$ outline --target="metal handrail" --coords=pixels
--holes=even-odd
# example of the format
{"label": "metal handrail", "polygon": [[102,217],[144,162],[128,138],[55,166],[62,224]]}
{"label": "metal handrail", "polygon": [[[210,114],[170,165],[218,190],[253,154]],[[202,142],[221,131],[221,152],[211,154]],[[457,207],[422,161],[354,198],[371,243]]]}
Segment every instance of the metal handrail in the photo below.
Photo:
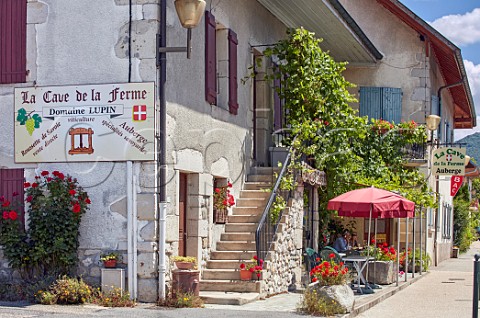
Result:
{"label": "metal handrail", "polygon": [[[256,246],[256,254],[259,260],[261,259],[265,259],[268,252],[273,241],[278,224],[281,220],[282,214],[280,214],[276,223],[277,224],[271,224],[270,220],[269,215],[270,210],[278,194],[281,181],[287,170],[291,160],[293,146],[290,146],[287,154],[286,158],[283,163],[282,168],[278,176],[260,220],[255,234]],[[288,202],[288,198],[284,201]]]}

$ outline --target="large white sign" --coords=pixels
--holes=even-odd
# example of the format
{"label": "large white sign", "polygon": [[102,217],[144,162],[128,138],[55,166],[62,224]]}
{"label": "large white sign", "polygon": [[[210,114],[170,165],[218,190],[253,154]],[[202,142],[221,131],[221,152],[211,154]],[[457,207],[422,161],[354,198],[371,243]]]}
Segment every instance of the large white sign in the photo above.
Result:
{"label": "large white sign", "polygon": [[446,147],[436,149],[433,153],[432,164],[432,175],[442,175],[446,176],[457,175],[465,175],[465,164],[466,148]]}
{"label": "large white sign", "polygon": [[127,83],[121,84],[15,88],[15,115],[14,119],[15,143],[15,161],[21,163],[95,161],[155,160],[154,139],[154,118],[155,112],[154,83]]}

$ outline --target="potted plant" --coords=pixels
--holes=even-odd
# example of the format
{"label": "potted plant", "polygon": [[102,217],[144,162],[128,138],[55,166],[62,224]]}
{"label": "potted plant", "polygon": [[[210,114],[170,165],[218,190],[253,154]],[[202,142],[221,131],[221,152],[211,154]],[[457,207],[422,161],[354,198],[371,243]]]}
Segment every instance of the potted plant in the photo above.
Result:
{"label": "potted plant", "polygon": [[219,223],[223,224],[227,222],[228,208],[232,207],[235,203],[235,197],[231,194],[230,190],[233,186],[231,182],[227,182],[227,186],[219,187],[215,187],[213,195],[213,200],[215,223]]}
{"label": "potted plant", "polygon": [[347,313],[352,310],[354,302],[354,295],[353,291],[347,283],[350,279],[350,274],[348,269],[343,262],[336,263],[334,260],[336,256],[334,252],[329,255],[329,260],[325,260],[311,270],[310,275],[312,283],[308,286],[307,290],[310,294],[313,289],[316,294],[328,303],[337,302]]}
{"label": "potted plant", "polygon": [[[367,279],[371,282],[378,284],[384,284],[388,285],[394,282],[396,278],[396,273],[398,272],[395,260],[397,259],[397,252],[395,248],[391,246],[386,242],[380,243],[375,246],[371,246],[361,253],[365,255],[369,254],[370,256],[375,258],[375,262],[371,262],[367,265],[368,269],[368,277]],[[365,267],[363,274],[366,277],[366,269]]]}
{"label": "potted plant", "polygon": [[115,252],[111,252],[107,253],[101,254],[100,259],[100,261],[102,261],[105,268],[115,268],[119,259],[119,254]]}
{"label": "potted plant", "polygon": [[255,256],[249,261],[251,262],[242,262],[240,265],[240,279],[244,281],[251,280],[254,273],[259,281],[263,268],[264,261],[256,256]]}
{"label": "potted plant", "polygon": [[197,261],[196,257],[188,256],[180,256],[176,255],[178,256],[172,256],[171,259],[174,262],[177,269],[182,270],[190,270],[195,268],[196,267]]}
{"label": "potted plant", "polygon": [[372,130],[377,131],[379,135],[380,134],[384,134],[390,130],[394,128],[393,124],[385,120],[381,119],[373,119],[372,122]]}

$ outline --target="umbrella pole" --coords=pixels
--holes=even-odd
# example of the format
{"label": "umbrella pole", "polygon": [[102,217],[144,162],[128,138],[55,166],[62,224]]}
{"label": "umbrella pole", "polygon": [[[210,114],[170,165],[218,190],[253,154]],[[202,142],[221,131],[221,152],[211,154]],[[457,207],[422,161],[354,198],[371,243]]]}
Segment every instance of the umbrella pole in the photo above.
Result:
{"label": "umbrella pole", "polygon": [[[416,219],[414,216],[412,219],[413,223],[412,228],[413,238],[412,236],[413,253],[413,263],[415,266],[415,261],[416,261],[415,257],[416,245],[416,236],[415,227]],[[414,269],[412,276],[413,279],[415,276],[415,271]]]}
{"label": "umbrella pole", "polygon": [[406,256],[405,260],[407,269],[405,277],[405,282],[409,281],[408,280],[408,252],[409,240],[408,242],[409,234],[408,236],[409,230],[409,219],[407,216],[406,221],[406,252]]}
{"label": "umbrella pole", "polygon": [[[398,218],[397,221],[397,257],[397,272],[398,270],[399,272],[399,265],[400,247],[400,218]],[[399,286],[399,277],[398,272],[397,273],[396,286]]]}
{"label": "umbrella pole", "polygon": [[[421,206],[420,211],[420,260],[424,259],[423,258],[423,216],[422,214],[423,210],[423,206]],[[422,261],[420,261],[420,273],[418,274],[422,275],[423,267]]]}
{"label": "umbrella pole", "polygon": [[[370,286],[374,289],[379,289],[382,288],[378,285],[376,285],[375,277],[376,277],[376,262],[378,255],[378,251],[376,247],[375,249],[375,254],[374,259],[375,257],[374,266],[374,275],[372,283],[373,286]],[[377,218],[375,218],[374,229],[374,236],[376,239],[377,231]],[[369,266],[368,264],[367,266]]]}
{"label": "umbrella pole", "polygon": [[[370,207],[369,222],[368,233],[368,237],[369,243],[368,241],[367,259],[366,261],[368,264],[370,255],[370,250],[371,236],[370,238],[371,232],[371,228],[372,210],[373,206],[371,203]],[[369,267],[367,263],[366,269],[367,267],[366,274],[366,285],[368,285],[369,271]]]}

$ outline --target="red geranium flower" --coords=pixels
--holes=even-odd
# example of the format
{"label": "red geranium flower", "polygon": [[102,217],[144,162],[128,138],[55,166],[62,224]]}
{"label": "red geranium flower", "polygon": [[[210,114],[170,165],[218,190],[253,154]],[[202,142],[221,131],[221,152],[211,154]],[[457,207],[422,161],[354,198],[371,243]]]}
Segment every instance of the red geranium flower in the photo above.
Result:
{"label": "red geranium flower", "polygon": [[28,182],[24,182],[24,188],[27,188],[31,186],[32,185]]}
{"label": "red geranium flower", "polygon": [[3,213],[3,219],[7,220],[9,217],[9,212],[5,211]]}
{"label": "red geranium flower", "polygon": [[38,187],[38,183],[32,183],[31,187],[32,185],[32,188],[37,188]]}
{"label": "red geranium flower", "polygon": [[218,193],[222,192],[221,191],[221,189],[217,188],[215,188],[215,192]]}
{"label": "red geranium flower", "polygon": [[9,218],[13,220],[16,220],[18,216],[18,214],[14,211],[13,210],[9,212]]}
{"label": "red geranium flower", "polygon": [[240,269],[245,269],[246,265],[243,263],[240,264]]}
{"label": "red geranium flower", "polygon": [[49,174],[49,172],[47,171],[42,171],[41,174],[43,176],[45,176]]}
{"label": "red geranium flower", "polygon": [[73,208],[73,212],[76,213],[80,213],[81,209],[81,206],[77,203],[75,204],[74,204]]}
{"label": "red geranium flower", "polygon": [[10,206],[10,201],[7,200],[6,199],[2,205],[2,207],[6,207]]}
{"label": "red geranium flower", "polygon": [[47,179],[47,182],[51,182],[53,179],[51,177],[47,177],[46,181]]}
{"label": "red geranium flower", "polygon": [[76,191],[72,189],[72,190],[69,191],[69,194],[73,196],[74,195],[76,194]]}
{"label": "red geranium flower", "polygon": [[229,188],[232,188],[233,186],[231,182],[228,182],[227,185]]}
{"label": "red geranium flower", "polygon": [[331,259],[335,258],[335,254],[334,253],[330,253],[329,256],[330,260]]}
{"label": "red geranium flower", "polygon": [[25,201],[27,202],[31,202],[33,200],[33,196],[29,195],[29,197],[28,195]]}
{"label": "red geranium flower", "polygon": [[58,173],[57,177],[62,180],[64,180],[64,174],[62,173]]}
{"label": "red geranium flower", "polygon": [[85,199],[85,203],[90,204],[91,202],[91,201],[88,197]]}

